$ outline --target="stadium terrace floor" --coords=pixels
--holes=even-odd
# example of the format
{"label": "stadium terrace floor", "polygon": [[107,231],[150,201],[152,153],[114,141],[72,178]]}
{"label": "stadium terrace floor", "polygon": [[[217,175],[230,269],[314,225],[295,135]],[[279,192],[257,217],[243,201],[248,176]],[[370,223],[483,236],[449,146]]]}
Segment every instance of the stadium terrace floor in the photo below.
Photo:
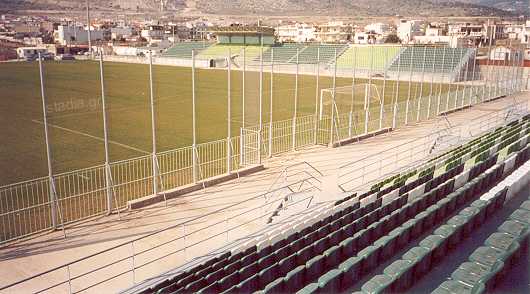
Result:
{"label": "stadium terrace floor", "polygon": [[[143,209],[102,217],[75,224],[67,228],[65,239],[61,230],[14,243],[0,249],[0,285],[5,285],[97,252],[183,221],[211,213],[232,203],[245,200],[267,191],[285,167],[301,162],[308,162],[322,173],[322,191],[316,195],[316,202],[330,201],[342,197],[337,185],[338,167],[346,162],[372,155],[416,138],[421,138],[431,132],[441,124],[437,119],[406,127],[390,133],[338,148],[330,149],[320,146],[286,154],[267,160],[264,171],[202,190],[167,202],[167,207],[163,202]],[[448,119],[452,125],[463,124],[486,113],[502,109],[514,101],[514,97],[508,97],[448,115]],[[434,271],[432,275],[422,280],[430,282],[420,283],[412,290],[420,292],[431,290],[430,286],[436,284],[447,277],[459,261],[447,260],[440,271]],[[249,202],[247,207],[240,207],[209,215],[207,222],[223,221],[229,216],[263,203],[264,199],[260,198]],[[185,252],[187,258],[198,256],[216,248],[211,244],[203,248]],[[115,292],[130,287],[130,279],[124,279],[122,284],[118,283],[106,290]],[[260,229],[260,225],[251,225],[236,233],[231,238],[244,235]],[[491,234],[487,227],[478,239],[468,240],[469,248],[484,241],[481,238]],[[40,282],[37,278],[33,283],[26,283],[23,288],[12,289],[18,292],[29,292]],[[99,264],[107,262],[104,255],[91,260],[89,266],[95,267]],[[180,229],[166,232],[160,235],[160,239],[184,233]],[[530,93],[524,92],[516,96],[517,101],[530,101]],[[231,221],[231,225],[245,222],[250,216],[245,215]],[[149,273],[144,273],[146,277],[166,271],[166,269],[154,269]],[[526,280],[524,289],[528,290],[528,274],[522,272],[517,275]],[[139,244],[138,250],[149,248],[153,243]],[[464,251],[456,253],[461,257],[468,253]],[[203,238],[215,231],[204,232]],[[77,273],[88,270],[77,269]],[[143,280],[141,275],[135,281]],[[497,215],[500,220],[504,214]],[[217,248],[223,244],[216,243]],[[192,225],[200,225],[198,221]],[[505,289],[514,285],[506,285]],[[65,277],[63,272],[61,278]]]}

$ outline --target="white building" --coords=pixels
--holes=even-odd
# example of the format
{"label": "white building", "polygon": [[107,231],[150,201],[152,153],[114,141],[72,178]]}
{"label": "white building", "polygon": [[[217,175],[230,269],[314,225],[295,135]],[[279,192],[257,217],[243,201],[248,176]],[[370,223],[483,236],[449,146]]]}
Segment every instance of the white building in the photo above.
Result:
{"label": "white building", "polygon": [[118,40],[127,38],[133,35],[133,31],[132,28],[128,27],[114,27],[116,28],[111,28],[111,39],[114,40]]}
{"label": "white building", "polygon": [[[68,26],[60,25],[54,32],[54,38],[56,42],[62,45],[80,44],[84,44],[88,43],[88,29],[84,27],[78,26]],[[90,35],[92,41],[97,41],[104,40],[105,32],[102,30],[96,30],[91,28]]]}
{"label": "white building", "polygon": [[344,22],[340,21],[330,22],[326,24],[320,25],[317,28],[316,35],[316,39],[322,42],[333,43],[344,43],[348,42],[352,40],[353,30],[353,26],[349,24],[345,24]]}
{"label": "white building", "polygon": [[48,52],[47,48],[41,47],[20,47],[16,49],[18,57],[20,58],[24,58],[33,56],[39,53],[44,53]]}
{"label": "white building", "polygon": [[142,30],[141,33],[141,37],[145,38],[149,43],[158,42],[156,41],[164,40],[165,38],[165,31],[163,26],[155,25],[149,25],[147,28]]}
{"label": "white building", "polygon": [[314,41],[316,38],[315,32],[316,30],[314,26],[304,23],[298,23],[294,24],[284,25],[277,27],[276,32],[279,42],[307,42]]}
{"label": "white building", "polygon": [[353,38],[353,42],[356,44],[380,44],[384,42],[384,38],[383,35],[377,34],[375,34],[371,32],[356,32]]}
{"label": "white building", "polygon": [[382,23],[373,23],[366,26],[365,27],[365,32],[372,32],[376,34],[383,35],[387,34],[390,30],[390,26],[388,24]]}
{"label": "white building", "polygon": [[424,25],[424,21],[418,20],[407,20],[403,19],[402,21],[401,19],[397,29],[397,33],[398,37],[402,40],[402,43],[407,43],[411,42],[414,38],[416,36],[418,36],[423,35],[422,28],[423,23]]}

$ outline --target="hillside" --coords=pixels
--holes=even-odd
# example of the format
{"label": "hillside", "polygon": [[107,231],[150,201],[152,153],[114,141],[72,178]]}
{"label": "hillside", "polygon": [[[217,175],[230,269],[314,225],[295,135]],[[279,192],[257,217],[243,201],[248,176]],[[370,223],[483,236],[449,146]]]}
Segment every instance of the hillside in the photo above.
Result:
{"label": "hillside", "polygon": [[[244,14],[279,15],[304,15],[309,16],[313,15],[390,16],[398,15],[407,16],[479,16],[521,14],[527,11],[522,0],[462,0],[456,1],[446,0],[315,0],[163,0],[167,11],[173,11],[180,14],[192,11],[199,13],[216,14],[233,14],[240,15]],[[1,0],[0,9],[21,9],[78,10],[83,8],[86,0]],[[115,0],[111,1],[99,0],[90,0],[92,7],[102,10],[125,10],[143,12],[158,11],[160,7],[160,0]]]}

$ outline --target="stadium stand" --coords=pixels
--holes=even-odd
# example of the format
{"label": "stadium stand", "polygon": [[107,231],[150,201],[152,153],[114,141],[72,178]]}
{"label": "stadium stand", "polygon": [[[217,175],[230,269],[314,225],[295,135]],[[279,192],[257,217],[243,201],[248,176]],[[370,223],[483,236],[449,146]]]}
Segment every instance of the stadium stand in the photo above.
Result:
{"label": "stadium stand", "polygon": [[373,55],[373,70],[383,70],[388,67],[391,63],[401,51],[401,47],[395,46],[350,46],[337,60],[338,67],[347,68],[351,68],[354,66],[357,68],[362,68],[366,69],[370,68],[372,60],[372,53]]}
{"label": "stadium stand", "polygon": [[[466,48],[448,48],[426,47],[406,47],[399,53],[390,66],[388,70],[397,71],[399,67],[402,71],[412,69],[413,71],[420,72],[424,70],[427,72],[432,71],[434,65],[436,72],[451,73],[457,71],[462,64],[462,61],[466,55],[470,54],[471,50]],[[425,64],[424,61],[424,53],[425,55]]]}
{"label": "stadium stand", "polygon": [[[299,44],[292,44],[288,43],[280,46],[273,46],[264,51],[263,60],[269,62],[271,61],[271,57],[273,54],[274,62],[277,63],[287,63],[293,60],[296,56],[297,50],[302,51],[306,46]],[[259,62],[259,56],[254,60]],[[272,50],[274,52],[272,55]]]}
{"label": "stadium stand", "polygon": [[[292,219],[231,248],[214,254],[200,263],[179,272],[164,281],[146,289],[141,293],[179,293],[183,292],[212,293],[247,293],[252,292],[275,293],[331,293],[360,290],[365,293],[404,292],[431,271],[447,254],[458,249],[462,241],[473,236],[475,229],[486,224],[521,187],[521,179],[528,179],[530,167],[530,114],[422,163],[420,167],[407,169],[372,186],[367,192],[351,195],[341,200],[315,208],[307,214]],[[486,240],[452,276],[438,288],[436,293],[480,293],[493,288],[504,270],[516,260],[522,244],[527,242],[530,223],[530,202],[525,202],[496,233]],[[421,240],[418,245],[412,247],[378,273],[376,269],[398,256],[401,251],[417,241]],[[361,284],[370,275],[370,279]]]}
{"label": "stadium stand", "polygon": [[212,45],[212,43],[198,42],[180,42],[167,49],[163,54],[163,56],[180,58],[185,59],[191,59],[192,55],[192,50],[196,50],[197,55],[202,51],[205,50]]}
{"label": "stadium stand", "polygon": [[197,57],[200,58],[225,58],[230,50],[232,56],[238,56],[242,58],[243,52],[244,47],[246,51],[245,53],[247,60],[252,60],[256,58],[260,55],[260,46],[253,46],[235,45],[215,44],[200,52]]}

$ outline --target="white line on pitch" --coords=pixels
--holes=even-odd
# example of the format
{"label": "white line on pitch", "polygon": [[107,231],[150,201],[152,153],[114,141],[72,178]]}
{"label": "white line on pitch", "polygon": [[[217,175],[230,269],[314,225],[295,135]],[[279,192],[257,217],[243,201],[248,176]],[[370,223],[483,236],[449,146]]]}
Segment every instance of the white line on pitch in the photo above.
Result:
{"label": "white line on pitch", "polygon": [[[65,131],[84,136],[104,142],[104,139],[99,137],[95,136],[89,134],[74,130],[63,127],[49,123],[48,124],[49,126]],[[127,149],[133,150],[139,152],[146,154],[151,154],[151,153],[131,146],[114,141],[110,140],[109,139],[109,143],[117,145]],[[44,123],[40,121],[36,120],[31,120],[34,122],[43,125]]]}

